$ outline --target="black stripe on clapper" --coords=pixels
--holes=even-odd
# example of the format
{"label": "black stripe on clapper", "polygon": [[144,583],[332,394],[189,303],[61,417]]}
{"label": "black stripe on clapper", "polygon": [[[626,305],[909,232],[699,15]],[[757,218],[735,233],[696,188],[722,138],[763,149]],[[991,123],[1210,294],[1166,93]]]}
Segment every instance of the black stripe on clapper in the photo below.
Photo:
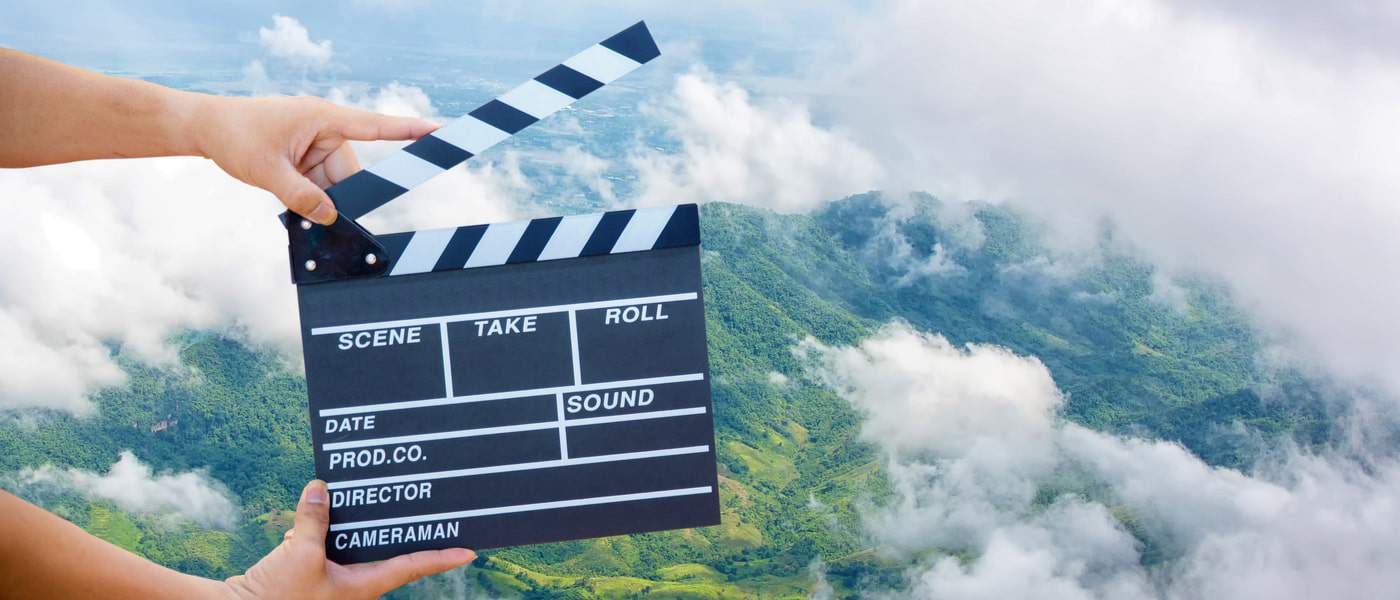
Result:
{"label": "black stripe on clapper", "polygon": [[367,170],[362,170],[353,174],[326,190],[339,212],[344,216],[356,219],[397,197],[404,194],[407,190]]}
{"label": "black stripe on clapper", "polygon": [[460,227],[454,233],[434,266],[433,271],[457,270],[464,268],[468,259],[480,241],[489,225],[476,225],[474,226]]}
{"label": "black stripe on clapper", "polygon": [[581,252],[579,256],[589,256],[609,254],[636,210],[627,210],[608,212],[603,215]]}
{"label": "black stripe on clapper", "polygon": [[538,119],[503,102],[494,99],[469,113],[472,116],[494,127],[510,134],[514,134],[539,120]]}
{"label": "black stripe on clapper", "polygon": [[627,57],[639,63],[646,63],[661,54],[644,22],[639,22],[600,43],[603,46]]}
{"label": "black stripe on clapper", "polygon": [[670,219],[658,237],[652,249],[691,246],[700,244],[698,209],[697,204],[685,204],[676,206]]}
{"label": "black stripe on clapper", "polygon": [[472,157],[472,153],[451,144],[429,134],[403,148],[404,151],[446,170]]}
{"label": "black stripe on clapper", "polygon": [[605,85],[573,69],[561,64],[536,77],[535,80],[545,85],[569,96],[577,100]]}
{"label": "black stripe on clapper", "polygon": [[552,217],[532,220],[522,234],[506,263],[511,264],[536,261],[563,217]]}
{"label": "black stripe on clapper", "polygon": [[376,238],[384,247],[391,261],[389,267],[391,272],[393,265],[402,255],[414,235],[413,231],[391,234],[375,236]]}

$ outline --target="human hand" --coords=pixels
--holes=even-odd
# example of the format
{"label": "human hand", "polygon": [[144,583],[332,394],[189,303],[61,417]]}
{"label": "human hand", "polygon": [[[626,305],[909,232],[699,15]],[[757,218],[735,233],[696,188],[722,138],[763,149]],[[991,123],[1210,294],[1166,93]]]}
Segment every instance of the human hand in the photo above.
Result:
{"label": "human hand", "polygon": [[231,578],[224,582],[229,597],[235,599],[352,600],[378,597],[396,588],[426,576],[450,570],[470,563],[476,556],[474,552],[461,548],[411,553],[384,561],[343,566],[328,560],[325,555],[325,543],[329,522],[329,494],[323,481],[313,481],[304,488],[296,513],[294,529],[288,532],[282,543],[243,575]]}
{"label": "human hand", "polygon": [[192,135],[199,154],[210,159],[235,178],[273,193],[289,209],[314,222],[329,226],[337,217],[335,207],[323,190],[359,170],[360,166],[348,140],[413,140],[436,129],[438,125],[419,119],[388,116],[341,106],[313,97],[242,98],[200,95],[191,119]]}

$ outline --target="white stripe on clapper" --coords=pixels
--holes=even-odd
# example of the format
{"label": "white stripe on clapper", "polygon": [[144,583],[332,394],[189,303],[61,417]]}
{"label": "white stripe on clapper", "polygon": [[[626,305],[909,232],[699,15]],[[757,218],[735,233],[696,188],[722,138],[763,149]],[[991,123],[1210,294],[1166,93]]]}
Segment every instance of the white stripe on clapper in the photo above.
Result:
{"label": "white stripe on clapper", "polygon": [[612,253],[619,253],[650,250],[654,245],[675,211],[675,206],[636,210],[611,250]]}
{"label": "white stripe on clapper", "polygon": [[367,170],[405,189],[412,189],[445,170],[412,154],[401,150],[370,166]]}
{"label": "white stripe on clapper", "polygon": [[515,222],[490,225],[466,262],[463,268],[498,265],[504,264],[515,248],[530,221]]}
{"label": "white stripe on clapper", "polygon": [[604,84],[609,83],[639,67],[639,63],[599,44],[595,45],[564,61],[564,65]]}
{"label": "white stripe on clapper", "polygon": [[460,148],[477,155],[494,145],[508,138],[510,134],[486,123],[470,115],[466,115],[435,131],[432,135]]}
{"label": "white stripe on clapper", "polygon": [[530,79],[497,99],[538,119],[543,119],[573,102],[573,98],[533,79]]}
{"label": "white stripe on clapper", "polygon": [[428,272],[432,270],[443,251],[453,236],[455,229],[421,230],[414,233],[407,246],[395,263],[390,275],[399,275]]}
{"label": "white stripe on clapper", "polygon": [[603,216],[600,212],[586,215],[571,215],[563,218],[539,256],[537,260],[542,261],[566,258],[578,257]]}

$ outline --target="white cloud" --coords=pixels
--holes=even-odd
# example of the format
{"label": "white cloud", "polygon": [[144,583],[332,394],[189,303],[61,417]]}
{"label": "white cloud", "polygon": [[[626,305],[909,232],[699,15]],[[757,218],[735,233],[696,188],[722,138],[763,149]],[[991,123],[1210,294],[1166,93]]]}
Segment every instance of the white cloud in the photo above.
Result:
{"label": "white cloud", "polygon": [[518,156],[508,153],[499,161],[476,161],[469,167],[460,165],[438,176],[401,198],[361,219],[362,223],[373,232],[384,233],[455,227],[463,225],[509,221],[533,216],[540,208],[527,206],[527,202],[533,189],[520,170]]}
{"label": "white cloud", "polygon": [[709,72],[696,71],[678,77],[671,95],[649,111],[668,123],[668,132],[681,146],[677,155],[653,150],[636,150],[629,161],[639,177],[635,200],[643,204],[668,204],[714,200],[739,202],[772,208],[781,212],[805,212],[852,191],[863,191],[874,186],[881,172],[875,158],[851,142],[846,133],[816,125],[805,106],[784,100],[755,101],[738,84],[717,81]]}
{"label": "white cloud", "polygon": [[308,30],[295,18],[281,15],[273,15],[273,28],[259,27],[258,36],[261,46],[272,56],[301,67],[312,68],[323,68],[328,66],[333,55],[332,41],[326,40],[314,42],[310,39]]}
{"label": "white cloud", "polygon": [[[566,190],[589,189],[594,191],[605,205],[617,204],[618,200],[610,174],[616,166],[612,162],[589,152],[576,144],[566,144],[563,148],[552,151],[531,153],[531,161],[537,164],[553,164],[559,168],[564,178],[563,185],[558,186]],[[571,117],[563,123],[572,135],[580,135],[584,133],[576,118]]]}
{"label": "white cloud", "polygon": [[435,120],[442,119],[428,95],[420,88],[394,81],[386,85],[373,90],[356,91],[342,86],[333,87],[326,95],[326,99],[332,102],[390,115]]}
{"label": "white cloud", "polygon": [[[892,323],[857,347],[829,347],[810,340],[797,347],[813,372],[867,416],[861,436],[883,450],[895,495],[891,503],[866,515],[864,526],[878,548],[916,561],[902,594],[928,598],[1060,598],[1369,597],[1400,586],[1400,543],[1392,533],[1400,517],[1400,462],[1383,458],[1366,470],[1344,459],[1283,452],[1279,460],[1251,475],[1209,466],[1178,445],[1105,434],[1065,422],[1056,415],[1064,400],[1043,363],[994,346],[955,347],[941,337]],[[1141,544],[1119,521],[1118,513],[1131,517],[1166,559],[1160,566],[1143,566]],[[1047,505],[1040,496],[1046,488],[1098,490],[1061,495]],[[922,560],[930,551],[967,552],[971,559],[937,554]]]}
{"label": "white cloud", "polygon": [[223,485],[203,472],[155,473],[129,451],[123,451],[107,473],[101,474],[85,470],[59,468],[49,465],[23,470],[17,476],[22,485],[49,484],[73,490],[90,497],[109,500],[122,510],[133,513],[175,517],[206,526],[232,529],[237,521],[238,511],[236,503]]}
{"label": "white cloud", "polygon": [[[947,199],[1003,199],[1049,220],[1061,236],[1092,245],[1102,217],[1110,217],[1122,238],[1170,273],[1206,272],[1227,281],[1243,304],[1270,329],[1297,336],[1290,349],[1351,381],[1379,380],[1400,392],[1400,317],[1400,278],[1392,276],[1399,261],[1400,177],[1393,159],[1400,151],[1400,55],[1350,40],[1327,4],[1291,3],[1276,10],[1255,3],[1239,10],[1146,0],[1060,4],[1000,0],[972,3],[895,1],[879,4],[822,57],[813,76],[817,114],[845,127],[849,137],[878,157],[885,174],[881,187],[929,190]],[[1280,18],[1292,27],[1326,27],[1335,34],[1325,48],[1279,32]]]}
{"label": "white cloud", "polygon": [[[1054,421],[1053,412],[1064,401],[1046,369],[1037,359],[1022,357],[995,345],[973,345],[963,352],[940,336],[916,332],[905,325],[893,325],[856,347],[823,349],[819,354],[824,380],[866,414],[863,435],[900,455],[928,453],[941,457],[965,456],[988,436],[1000,436],[1029,448],[1046,449]],[[957,373],[954,377],[932,373]]]}
{"label": "white cloud", "polygon": [[253,340],[290,350],[296,347],[296,307],[286,268],[285,235],[275,217],[279,206],[271,195],[233,180],[208,161],[180,158],[129,161],[97,161],[0,172],[0,195],[12,199],[0,230],[15,257],[0,284],[0,337],[12,358],[0,362],[0,408],[43,406],[82,413],[90,407],[85,395],[97,389],[125,381],[109,350],[153,364],[172,365],[176,356],[165,340],[179,330],[213,328],[243,331]]}
{"label": "white cloud", "polygon": [[827,580],[826,575],[826,566],[819,558],[813,560],[808,566],[808,571],[814,581],[812,591],[808,596],[809,600],[834,600],[836,596],[834,589]]}
{"label": "white cloud", "polygon": [[238,88],[247,91],[250,95],[259,96],[278,95],[278,86],[269,75],[263,60],[254,59],[242,68],[242,80],[238,83]]}
{"label": "white cloud", "polygon": [[1190,304],[1189,291],[1161,269],[1155,269],[1151,277],[1152,291],[1149,300],[1170,308],[1181,314],[1185,314]]}

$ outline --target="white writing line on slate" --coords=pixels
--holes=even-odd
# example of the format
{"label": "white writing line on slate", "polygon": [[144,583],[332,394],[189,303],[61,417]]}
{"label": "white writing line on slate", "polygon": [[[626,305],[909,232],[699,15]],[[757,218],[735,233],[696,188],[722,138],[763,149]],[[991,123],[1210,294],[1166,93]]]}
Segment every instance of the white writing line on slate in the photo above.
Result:
{"label": "white writing line on slate", "polygon": [[[556,428],[561,426],[560,420],[554,419],[549,421],[514,425],[468,429],[460,430],[329,443],[323,444],[323,451],[327,451],[417,442],[485,436]],[[562,427],[568,427],[693,415],[706,413],[706,407],[687,408],[644,412],[573,419],[563,421]]]}
{"label": "white writing line on slate", "polygon": [[564,312],[654,303],[685,301],[699,299],[696,292],[685,293],[546,306],[421,318],[312,328],[311,335],[325,335],[370,330],[445,323]]}
{"label": "white writing line on slate", "polygon": [[429,521],[456,519],[584,506],[656,499],[711,493],[714,488],[710,486],[688,488],[556,501],[468,510],[432,514],[334,524],[330,525],[330,531],[338,531],[390,526]]}
{"label": "white writing line on slate", "polygon": [[701,445],[666,449],[533,462],[401,475],[332,482],[327,484],[328,489],[334,490],[360,487],[442,479],[509,472],[633,460],[709,452],[711,446]]}
{"label": "white writing line on slate", "polygon": [[705,376],[701,373],[693,373],[680,375],[552,387],[430,399],[394,402],[323,409],[318,411],[318,417],[325,417],[383,411],[439,406],[464,403],[549,395],[627,387],[635,387],[702,380]]}

